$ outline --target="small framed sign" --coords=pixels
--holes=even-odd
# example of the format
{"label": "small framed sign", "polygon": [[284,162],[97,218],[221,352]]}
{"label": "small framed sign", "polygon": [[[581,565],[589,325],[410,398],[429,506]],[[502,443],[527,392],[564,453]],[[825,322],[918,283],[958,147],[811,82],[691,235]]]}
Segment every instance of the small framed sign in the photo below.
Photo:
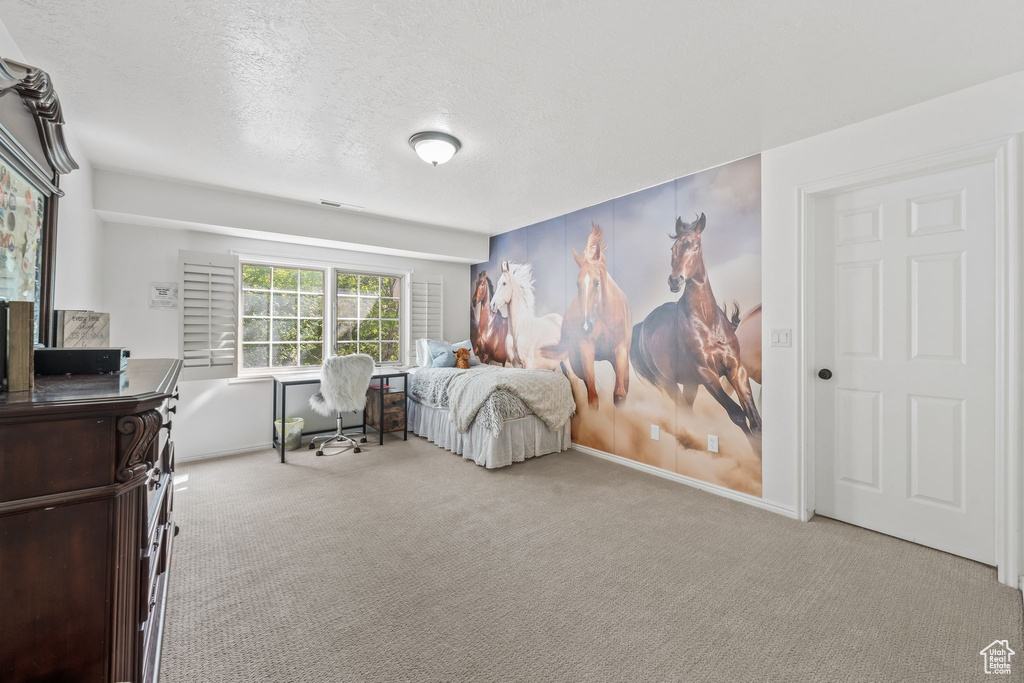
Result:
{"label": "small framed sign", "polygon": [[178,282],[149,282],[149,305],[151,308],[174,309],[178,307]]}
{"label": "small framed sign", "polygon": [[95,347],[104,348],[110,346],[110,340],[109,313],[81,310],[57,310],[56,315],[56,347]]}

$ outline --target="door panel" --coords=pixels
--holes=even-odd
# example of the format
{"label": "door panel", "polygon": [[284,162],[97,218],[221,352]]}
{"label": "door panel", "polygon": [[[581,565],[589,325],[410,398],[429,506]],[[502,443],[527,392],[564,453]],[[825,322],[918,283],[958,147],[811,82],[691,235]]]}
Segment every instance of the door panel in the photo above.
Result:
{"label": "door panel", "polygon": [[963,491],[965,462],[964,425],[964,400],[910,395],[910,481],[908,494],[911,500],[926,501],[963,512]]}
{"label": "door panel", "polygon": [[911,341],[910,357],[912,361],[926,360],[964,362],[963,352],[966,333],[965,308],[965,283],[963,274],[964,252],[910,256],[911,309],[909,318]]}
{"label": "door panel", "polygon": [[850,484],[876,491],[880,491],[881,411],[881,392],[840,388],[835,391],[836,421],[836,439],[835,454],[838,480],[845,484]]}
{"label": "door panel", "polygon": [[844,306],[843,315],[836,317],[838,332],[836,353],[842,357],[879,359],[881,350],[881,262],[876,260],[837,264],[836,272],[837,304]]}
{"label": "door panel", "polygon": [[994,178],[990,165],[980,165],[933,172],[819,198],[815,206],[816,359],[834,372],[831,381],[816,380],[815,471],[815,512],[994,565],[994,365],[995,329]]}

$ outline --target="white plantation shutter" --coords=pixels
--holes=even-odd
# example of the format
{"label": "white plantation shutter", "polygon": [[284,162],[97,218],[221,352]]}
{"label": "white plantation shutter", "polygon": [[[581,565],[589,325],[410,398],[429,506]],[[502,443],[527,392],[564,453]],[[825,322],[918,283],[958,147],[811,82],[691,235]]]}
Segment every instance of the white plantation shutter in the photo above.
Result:
{"label": "white plantation shutter", "polygon": [[409,357],[408,364],[415,365],[415,343],[417,339],[426,338],[437,340],[443,340],[443,278],[439,275],[418,275],[414,273],[411,280],[410,323],[412,343],[408,345],[407,353]]}
{"label": "white plantation shutter", "polygon": [[181,272],[180,303],[180,350],[183,360],[183,379],[207,379],[237,376],[238,290],[237,282],[238,256],[185,251],[179,253]]}

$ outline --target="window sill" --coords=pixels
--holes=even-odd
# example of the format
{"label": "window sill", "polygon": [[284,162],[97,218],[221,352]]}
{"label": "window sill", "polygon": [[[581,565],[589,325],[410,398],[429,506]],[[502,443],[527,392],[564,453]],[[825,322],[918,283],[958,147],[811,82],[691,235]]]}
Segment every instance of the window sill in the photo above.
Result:
{"label": "window sill", "polygon": [[270,374],[261,374],[257,375],[248,375],[228,378],[228,385],[240,384],[257,383],[255,382],[271,381],[274,377]]}

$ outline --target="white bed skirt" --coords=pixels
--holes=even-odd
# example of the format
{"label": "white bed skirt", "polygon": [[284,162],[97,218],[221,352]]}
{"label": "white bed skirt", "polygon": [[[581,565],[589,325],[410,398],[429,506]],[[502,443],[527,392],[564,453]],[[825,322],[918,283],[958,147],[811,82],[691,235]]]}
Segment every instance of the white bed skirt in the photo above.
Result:
{"label": "white bed skirt", "polygon": [[466,434],[460,434],[452,423],[448,409],[433,407],[408,398],[407,403],[409,429],[414,433],[424,437],[435,444],[487,468],[500,468],[536,456],[568,450],[571,444],[571,427],[568,421],[560,430],[550,431],[541,419],[534,414],[504,423],[500,435],[496,438],[485,428],[474,421]]}

